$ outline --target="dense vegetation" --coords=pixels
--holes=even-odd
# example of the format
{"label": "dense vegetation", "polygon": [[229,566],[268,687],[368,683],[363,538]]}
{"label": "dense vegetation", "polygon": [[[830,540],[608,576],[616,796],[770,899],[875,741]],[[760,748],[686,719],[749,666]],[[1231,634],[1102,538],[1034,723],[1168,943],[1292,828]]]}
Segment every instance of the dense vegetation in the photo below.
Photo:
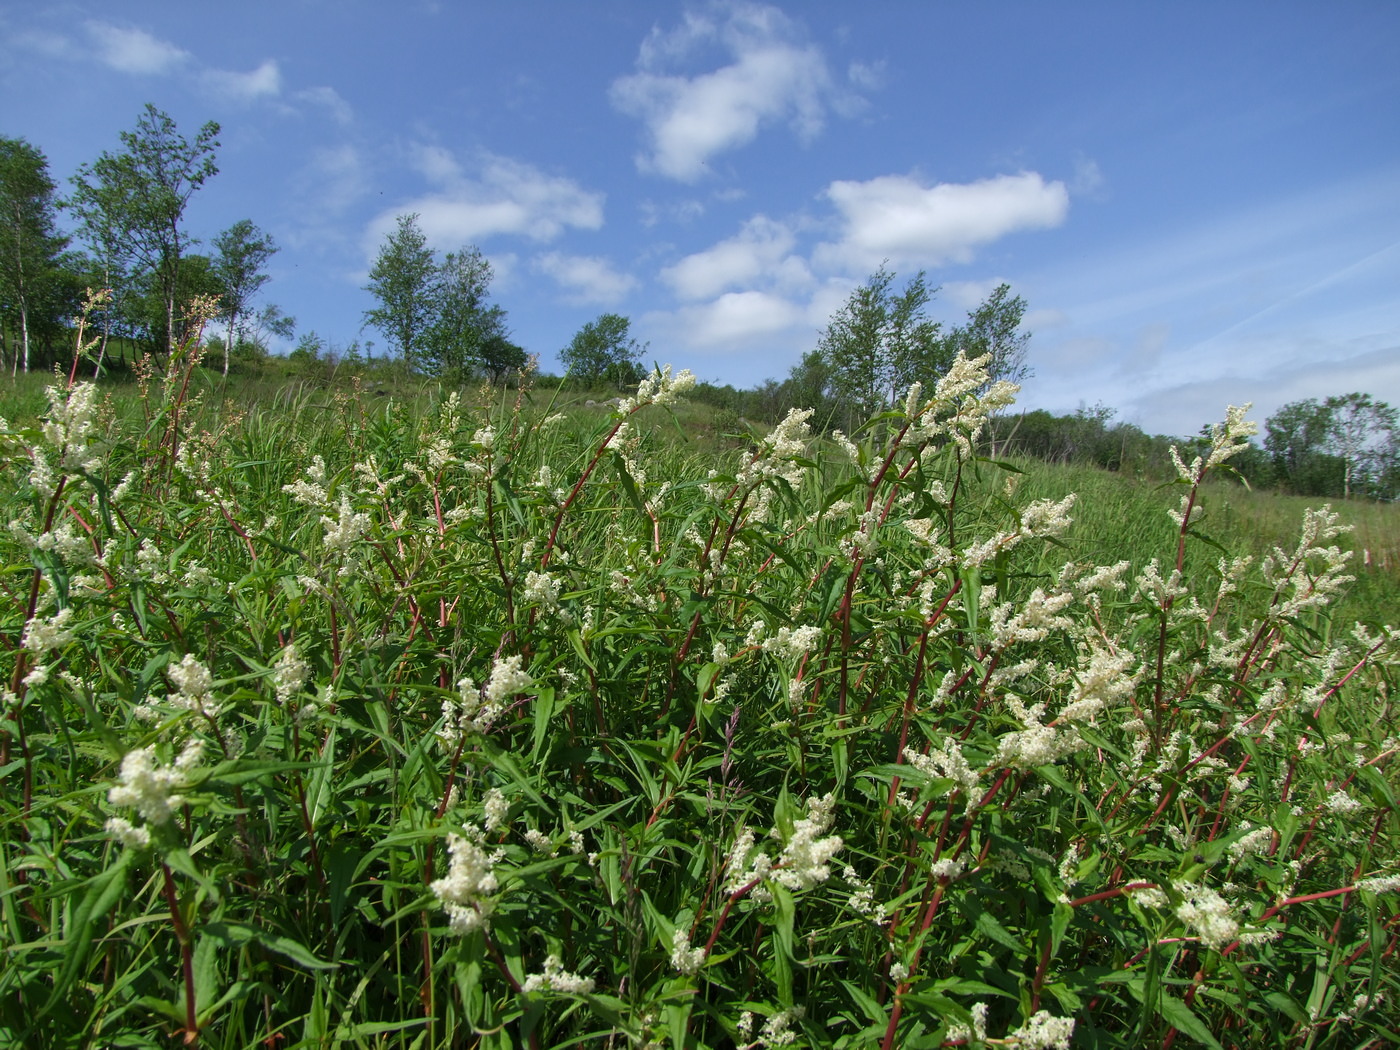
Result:
{"label": "dense vegetation", "polygon": [[[665,421],[693,380],[662,370],[618,404],[568,409],[525,383],[472,404],[452,391],[411,401],[346,382],[261,403],[221,401],[206,385],[192,340],[124,399],[64,380],[4,424],[6,711],[0,734],[0,1034],[24,1046],[566,1046],[1378,1046],[1394,1040],[1400,918],[1393,631],[1332,612],[1360,567],[1333,509],[1308,509],[1290,542],[1261,553],[1219,549],[1260,516],[1248,493],[1209,481],[1246,451],[1251,425],[1233,409],[1198,454],[1177,458],[1169,505],[1122,476],[988,459],[989,421],[1010,412],[1011,389],[967,357],[850,436],[816,434],[803,410],[747,437],[723,426],[705,446],[671,437]],[[1058,485],[1100,485],[1077,500]]]}

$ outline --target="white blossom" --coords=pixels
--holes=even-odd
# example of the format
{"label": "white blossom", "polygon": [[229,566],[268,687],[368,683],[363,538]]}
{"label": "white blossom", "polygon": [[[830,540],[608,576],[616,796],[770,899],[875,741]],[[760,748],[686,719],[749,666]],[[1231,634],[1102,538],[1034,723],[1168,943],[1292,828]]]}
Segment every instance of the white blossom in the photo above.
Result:
{"label": "white blossom", "polygon": [[548,990],[569,994],[586,995],[593,992],[595,981],[591,978],[585,978],[563,970],[561,960],[557,955],[551,954],[546,958],[542,973],[528,975],[522,985],[522,991],[527,993]]}

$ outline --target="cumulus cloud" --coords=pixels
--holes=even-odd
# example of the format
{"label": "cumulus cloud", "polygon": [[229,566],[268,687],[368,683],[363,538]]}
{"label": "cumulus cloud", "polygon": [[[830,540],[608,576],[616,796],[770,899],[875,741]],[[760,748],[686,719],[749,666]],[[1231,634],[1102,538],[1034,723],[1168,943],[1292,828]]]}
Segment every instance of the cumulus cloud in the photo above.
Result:
{"label": "cumulus cloud", "polygon": [[517,235],[542,243],[556,238],[568,228],[598,230],[603,224],[603,194],[586,190],[569,178],[549,175],[526,163],[498,155],[484,154],[474,170],[469,173],[453,155],[439,147],[422,147],[416,155],[415,166],[437,189],[380,214],[368,225],[366,250],[372,255],[401,214],[418,213],[420,226],[430,243],[450,249],[497,235]]}
{"label": "cumulus cloud", "polygon": [[661,277],[681,298],[689,300],[713,298],[726,290],[760,282],[793,285],[805,284],[811,276],[803,260],[792,255],[796,242],[793,232],[785,225],[758,214],[747,221],[737,236],[718,243],[708,249],[687,256],[674,265],[663,269]]}
{"label": "cumulus cloud", "polygon": [[260,64],[256,69],[243,73],[214,69],[205,70],[201,78],[208,89],[216,95],[230,101],[246,103],[265,98],[275,98],[281,94],[282,84],[280,69],[277,62],[269,59]]}
{"label": "cumulus cloud", "polygon": [[618,302],[637,286],[635,277],[616,270],[609,261],[600,257],[566,255],[552,251],[534,259],[534,269],[551,277],[567,291],[566,297],[570,302],[609,304]]}
{"label": "cumulus cloud", "polygon": [[190,53],[167,41],[160,39],[141,29],[119,27],[108,23],[93,20],[86,22],[84,27],[94,48],[99,61],[116,71],[133,74],[160,74],[170,72],[190,59]]}
{"label": "cumulus cloud", "polygon": [[[616,110],[644,122],[649,148],[637,157],[639,169],[690,183],[705,175],[710,158],[752,142],[762,126],[786,122],[801,138],[809,140],[822,130],[827,110],[847,104],[831,76],[822,50],[803,40],[794,22],[775,7],[736,2],[713,9],[719,17],[689,12],[680,26],[667,32],[656,28],[642,45],[635,73],[617,79],[609,95]],[[717,48],[731,61],[719,68],[689,75],[676,69]]]}
{"label": "cumulus cloud", "polygon": [[1002,175],[965,184],[941,183],[929,187],[913,177],[898,175],[881,176],[867,181],[838,181],[830,184],[824,194],[838,210],[842,227],[840,241],[819,245],[816,258],[836,268],[873,269],[888,259],[893,265],[933,266],[949,262],[966,263],[972,259],[975,249],[1014,232],[1060,226],[1068,213],[1069,193],[1061,181],[1047,183],[1038,173],[1029,172],[1016,175]]}
{"label": "cumulus cloud", "polygon": [[660,322],[672,338],[690,347],[705,350],[736,350],[751,346],[759,341],[789,332],[806,320],[806,311],[802,306],[776,294],[751,290],[725,293],[709,303],[683,307]]}

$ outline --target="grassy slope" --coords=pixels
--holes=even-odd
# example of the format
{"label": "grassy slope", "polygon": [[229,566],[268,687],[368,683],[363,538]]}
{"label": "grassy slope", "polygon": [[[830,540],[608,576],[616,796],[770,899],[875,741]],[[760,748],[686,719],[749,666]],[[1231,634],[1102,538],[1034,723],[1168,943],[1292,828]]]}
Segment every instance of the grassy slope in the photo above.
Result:
{"label": "grassy slope", "polygon": [[[1176,527],[1167,514],[1180,500],[1179,488],[1119,475],[1095,467],[1015,460],[1019,496],[1058,499],[1072,492],[1078,495],[1064,557],[1103,565],[1129,559],[1135,571],[1154,556],[1168,564],[1175,551]],[[1338,609],[1337,622],[1400,623],[1400,507],[1357,502],[1332,504],[1354,531],[1345,546],[1354,550],[1353,571],[1357,577]],[[1254,490],[1223,481],[1209,488],[1197,529],[1231,553],[1264,557],[1276,546],[1292,552],[1305,509],[1323,501]],[[206,416],[213,412],[224,419],[249,410],[267,422],[267,415],[317,413],[335,393],[336,384],[262,379],[234,379],[225,384],[211,372],[203,399]],[[650,440],[673,445],[679,455],[723,458],[731,466],[748,440],[707,404],[682,403],[667,417],[659,413],[644,417],[638,425],[651,431]],[[605,400],[618,396],[614,390],[556,392],[540,388],[525,395],[536,411],[564,411],[580,429],[595,430],[609,413]],[[45,410],[44,388],[53,378],[32,373],[0,386],[0,415],[17,425],[31,424]],[[428,379],[388,386],[383,383],[366,384],[380,397],[430,404],[439,396],[440,385]],[[124,379],[109,387],[113,406],[118,413],[140,413],[137,384]],[[996,499],[1006,475],[998,469],[985,468],[973,498]],[[518,392],[473,390],[468,397],[514,399]],[[1186,566],[1187,571],[1213,571],[1212,562]],[[1040,568],[1048,574],[1060,566],[1046,563]]]}

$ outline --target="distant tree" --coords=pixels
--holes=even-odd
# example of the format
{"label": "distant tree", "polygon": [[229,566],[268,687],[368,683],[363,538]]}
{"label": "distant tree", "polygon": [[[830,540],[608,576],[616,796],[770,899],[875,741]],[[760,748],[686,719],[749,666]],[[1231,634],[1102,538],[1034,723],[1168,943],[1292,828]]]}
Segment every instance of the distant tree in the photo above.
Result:
{"label": "distant tree", "polygon": [[493,274],[490,264],[476,247],[466,245],[457,253],[448,253],[434,274],[432,287],[433,315],[425,340],[425,364],[437,373],[463,375],[479,369],[494,377],[500,368],[488,365],[487,354],[500,355],[504,346],[510,345],[505,335],[504,310],[489,302],[489,287]]}
{"label": "distant tree", "polygon": [[495,333],[485,338],[478,347],[478,359],[480,366],[492,383],[501,383],[511,373],[525,368],[529,362],[529,356],[523,348],[515,344],[503,334]]}
{"label": "distant tree", "polygon": [[949,363],[960,352],[969,358],[989,354],[988,384],[1002,380],[1020,384],[1034,372],[1026,363],[1027,350],[1030,334],[1021,330],[1026,304],[1022,297],[1010,295],[1010,284],[1002,283],[975,309],[969,313],[967,323],[951,329],[945,338],[946,356]]}
{"label": "distant tree", "polygon": [[1329,450],[1328,438],[1331,427],[1331,409],[1324,403],[1310,398],[1285,404],[1265,420],[1263,446],[1272,459],[1276,476],[1286,488],[1300,495],[1323,496],[1339,494],[1344,485],[1344,466]]}
{"label": "distant tree", "polygon": [[1344,463],[1343,497],[1349,499],[1358,480],[1375,478],[1384,472],[1381,463],[1387,451],[1394,445],[1397,428],[1397,412],[1393,407],[1364,393],[1352,393],[1342,396],[1328,397],[1324,406],[1327,413],[1326,447]]}
{"label": "distant tree", "polygon": [[398,216],[396,229],[387,236],[370,271],[367,289],[380,305],[364,313],[365,323],[378,329],[398,351],[407,370],[413,372],[428,349],[428,338],[437,310],[436,266],[433,254],[419,225],[417,213]]}
{"label": "distant tree", "polygon": [[223,375],[228,375],[230,355],[246,325],[246,317],[253,299],[270,278],[264,271],[267,262],[278,249],[270,235],[264,233],[248,219],[242,219],[216,237],[213,244],[217,254],[214,259],[214,271],[222,286],[220,306],[221,315],[227,323],[227,336],[224,342]]}
{"label": "distant tree", "polygon": [[619,388],[640,378],[640,361],[646,347],[630,336],[630,319],[614,313],[604,313],[593,321],[585,323],[559,355],[571,377],[585,383],[607,382],[617,384]]}
{"label": "distant tree", "polygon": [[56,231],[56,185],[49,176],[45,155],[22,139],[0,138],[0,319],[18,326],[20,345],[14,356],[14,367],[30,370],[31,332],[35,323],[54,322],[52,311],[61,302],[62,254],[68,240]]}
{"label": "distant tree", "polygon": [[809,385],[819,374],[825,381],[824,394],[840,405],[848,428],[890,406],[914,381],[930,382],[947,369],[947,356],[940,337],[940,325],[927,317],[926,308],[933,295],[921,270],[897,295],[892,288],[896,275],[882,266],[851,294],[844,305],[831,318],[818,343],[814,357],[803,358],[803,385]]}
{"label": "distant tree", "polygon": [[263,354],[267,352],[272,336],[289,341],[295,332],[296,319],[284,313],[281,307],[275,304],[267,304],[252,317],[247,329],[247,339],[242,341],[250,344]]}
{"label": "distant tree", "polygon": [[127,253],[158,294],[164,309],[164,331],[151,332],[158,349],[167,350],[175,343],[181,265],[193,240],[184,230],[183,219],[190,197],[218,171],[215,160],[220,128],[216,122],[205,123],[192,143],[179,134],[172,118],[148,103],[133,132],[121,132],[124,153],[103,153],[92,165],[83,165],[72,179],[75,190],[70,202],[77,213],[96,253],[109,257],[118,250]]}

